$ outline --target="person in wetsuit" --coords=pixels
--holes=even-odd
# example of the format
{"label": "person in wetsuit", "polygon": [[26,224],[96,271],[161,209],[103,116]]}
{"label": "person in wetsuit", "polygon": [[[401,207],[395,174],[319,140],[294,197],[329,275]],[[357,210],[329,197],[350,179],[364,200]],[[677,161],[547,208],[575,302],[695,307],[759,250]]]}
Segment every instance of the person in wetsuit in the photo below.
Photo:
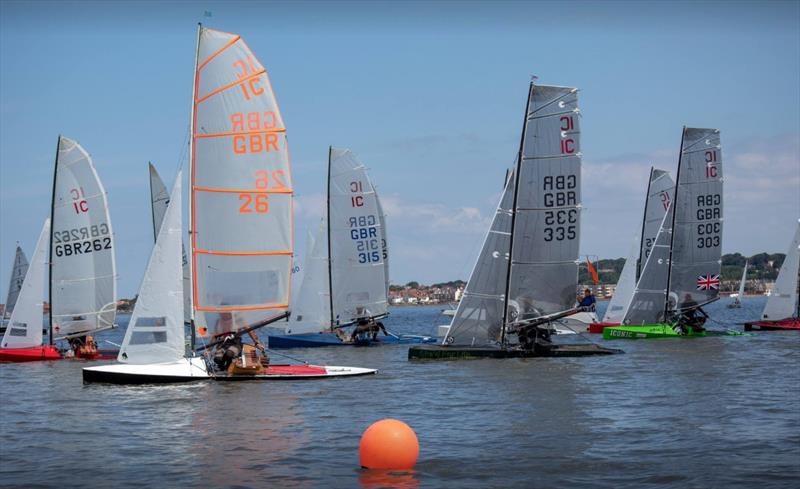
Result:
{"label": "person in wetsuit", "polygon": [[578,304],[578,308],[582,311],[592,312],[595,311],[596,305],[596,299],[589,288],[586,288],[583,297]]}
{"label": "person in wetsuit", "polygon": [[240,336],[233,334],[228,334],[221,343],[217,347],[213,359],[217,367],[221,370],[227,370],[230,365],[240,354],[242,350],[242,341]]}
{"label": "person in wetsuit", "polygon": [[704,324],[709,317],[707,313],[693,300],[691,294],[687,293],[682,304],[682,309],[679,316],[677,325],[680,329],[682,334],[687,334],[692,331],[698,333],[705,331]]}

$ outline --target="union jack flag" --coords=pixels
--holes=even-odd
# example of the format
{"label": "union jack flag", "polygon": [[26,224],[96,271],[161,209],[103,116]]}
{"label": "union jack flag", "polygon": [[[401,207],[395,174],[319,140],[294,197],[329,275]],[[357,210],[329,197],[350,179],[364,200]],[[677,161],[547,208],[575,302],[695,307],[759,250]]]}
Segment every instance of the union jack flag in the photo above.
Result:
{"label": "union jack flag", "polygon": [[697,290],[718,290],[720,283],[719,275],[717,274],[712,275],[710,274],[699,276],[697,280]]}

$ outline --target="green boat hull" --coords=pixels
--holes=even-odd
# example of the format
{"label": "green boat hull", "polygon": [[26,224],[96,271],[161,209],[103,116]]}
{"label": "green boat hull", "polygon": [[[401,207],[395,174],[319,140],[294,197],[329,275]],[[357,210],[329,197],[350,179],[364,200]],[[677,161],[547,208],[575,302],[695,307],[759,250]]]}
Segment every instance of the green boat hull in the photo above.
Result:
{"label": "green boat hull", "polygon": [[690,331],[684,334],[679,332],[674,329],[674,324],[658,323],[659,324],[641,325],[624,325],[604,328],[602,337],[606,340],[627,339],[679,338],[690,338],[710,336],[737,336],[748,335],[745,333],[729,330],[727,331],[711,331],[707,330],[698,332]]}

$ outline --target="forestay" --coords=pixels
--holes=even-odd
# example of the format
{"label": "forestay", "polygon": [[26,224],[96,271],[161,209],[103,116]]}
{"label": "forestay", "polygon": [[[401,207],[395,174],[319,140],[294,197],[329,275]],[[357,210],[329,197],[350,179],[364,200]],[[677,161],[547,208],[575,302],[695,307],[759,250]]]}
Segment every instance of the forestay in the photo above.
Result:
{"label": "forestay", "polygon": [[8,317],[13,311],[25,277],[29,264],[24,252],[20,246],[17,246],[14,261],[12,266],[4,312],[4,317]]}
{"label": "forestay", "polygon": [[106,194],[89,155],[77,142],[65,137],[59,137],[54,180],[51,223],[52,227],[50,257],[51,265],[50,288],[51,319],[54,333],[60,337],[81,335],[113,327],[116,311],[116,280],[114,244]]}
{"label": "forestay", "polygon": [[389,268],[388,245],[388,233],[386,225],[386,217],[379,197],[376,191],[375,195],[378,214],[379,215],[380,227],[382,233],[381,242],[382,254],[384,265],[384,271],[386,288],[387,300],[388,298],[390,282]]}
{"label": "forestay", "polygon": [[501,341],[503,325],[503,312],[507,282],[515,179],[513,172],[507,180],[505,188],[477,260],[468,281],[463,295],[460,301],[443,344],[473,345],[496,344]]}
{"label": "forestay", "polygon": [[581,180],[580,121],[576,88],[549,86],[530,86],[529,105],[523,136],[522,152],[518,164],[510,273],[508,291],[508,310],[506,322],[510,323],[566,310],[574,306],[578,280]]}
{"label": "forestay", "polygon": [[643,268],[639,279],[624,316],[622,323],[634,325],[659,323],[665,320],[665,310],[669,269],[670,244],[672,237],[673,206],[669,204],[668,209],[662,220],[659,231]]}
{"label": "forestay", "polygon": [[199,33],[192,128],[191,183],[191,253],[195,325],[200,336],[216,335],[266,323],[285,314],[289,303],[293,245],[292,218],[292,186],[285,128],[266,70],[240,36],[201,27]]}
{"label": "forestay", "polygon": [[643,268],[658,234],[664,216],[674,195],[675,184],[667,171],[651,168],[643,220],[639,257],[636,270],[636,280],[640,277],[642,268]]}
{"label": "forestay", "polygon": [[50,233],[50,218],[45,221],[36,245],[31,265],[27,267],[27,260],[25,260],[26,270],[17,299],[17,304],[12,313],[1,343],[3,348],[27,348],[42,345],[44,281],[48,245]]}
{"label": "forestay", "polygon": [[631,248],[617,283],[611,300],[606,310],[603,318],[603,322],[608,323],[621,323],[625,316],[636,286],[636,265],[640,247],[640,238],[637,236],[632,243]]}
{"label": "forestay", "polygon": [[771,320],[777,320],[789,318],[798,313],[798,273],[800,273],[800,221],[797,226],[795,234],[780,270],[772,292],[768,299],[762,315],[762,319]]}
{"label": "forestay", "polygon": [[670,265],[669,296],[669,309],[674,312],[694,308],[718,299],[720,285],[723,205],[722,160],[719,129],[684,128],[677,177]]}
{"label": "forestay", "polygon": [[[149,164],[150,183],[151,195],[151,205],[153,222],[154,240],[157,239],[158,233],[162,223],[170,201],[170,198],[162,179],[153,165]],[[188,261],[184,246],[182,244],[182,259],[184,292],[184,322],[189,323],[191,320],[191,281]]]}
{"label": "forestay", "polygon": [[333,324],[340,326],[350,324],[359,318],[384,316],[388,311],[388,304],[386,284],[386,271],[383,255],[383,242],[385,238],[381,224],[381,217],[375,191],[364,166],[349,149],[330,148],[328,207],[329,214],[330,282]]}
{"label": "forestay", "polygon": [[297,297],[292,306],[292,315],[285,328],[286,334],[299,334],[317,332],[329,330],[331,326],[327,249],[327,227],[324,221],[321,221],[315,237],[309,233],[303,277]]}
{"label": "forestay", "polygon": [[124,363],[145,364],[168,362],[181,359],[185,356],[183,314],[182,239],[181,200],[181,176],[179,172],[173,188],[141,285],[139,289],[136,303],[117,360]]}

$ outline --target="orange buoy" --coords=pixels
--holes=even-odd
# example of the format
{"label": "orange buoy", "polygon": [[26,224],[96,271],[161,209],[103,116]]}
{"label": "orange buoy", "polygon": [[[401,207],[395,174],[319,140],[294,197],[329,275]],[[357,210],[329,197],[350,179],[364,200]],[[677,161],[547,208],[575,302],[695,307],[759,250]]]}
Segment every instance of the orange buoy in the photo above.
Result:
{"label": "orange buoy", "polygon": [[360,464],[363,468],[374,469],[383,469],[406,470],[413,468],[418,458],[419,452],[419,443],[415,432],[404,422],[393,419],[385,419],[373,423],[363,434],[359,445]]}

